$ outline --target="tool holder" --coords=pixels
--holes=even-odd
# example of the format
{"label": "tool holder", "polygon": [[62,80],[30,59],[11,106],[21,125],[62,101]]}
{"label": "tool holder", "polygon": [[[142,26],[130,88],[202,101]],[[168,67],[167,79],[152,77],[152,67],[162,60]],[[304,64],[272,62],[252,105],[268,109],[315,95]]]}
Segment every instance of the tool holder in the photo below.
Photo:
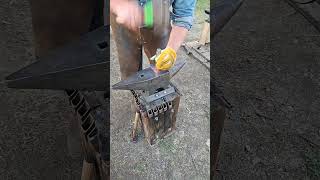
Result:
{"label": "tool holder", "polygon": [[178,89],[171,83],[166,89],[160,89],[152,94],[148,94],[150,93],[145,91],[131,90],[131,91],[135,99],[136,109],[136,116],[133,123],[132,134],[132,140],[135,141],[137,140],[137,136],[138,124],[141,124],[141,130],[143,131],[145,138],[150,145],[153,145],[157,139],[161,139],[171,134],[176,128],[176,118],[179,106],[180,98],[181,95]]}
{"label": "tool holder", "polygon": [[182,61],[175,64],[172,68],[167,71],[158,72],[152,63],[149,67],[139,71],[125,79],[113,85],[112,88],[122,90],[130,90],[134,96],[136,107],[136,112],[132,130],[132,140],[137,141],[137,131],[139,123],[146,139],[151,145],[154,144],[154,139],[163,138],[176,128],[176,117],[178,110],[181,94],[174,84],[169,81],[184,65],[186,63]]}

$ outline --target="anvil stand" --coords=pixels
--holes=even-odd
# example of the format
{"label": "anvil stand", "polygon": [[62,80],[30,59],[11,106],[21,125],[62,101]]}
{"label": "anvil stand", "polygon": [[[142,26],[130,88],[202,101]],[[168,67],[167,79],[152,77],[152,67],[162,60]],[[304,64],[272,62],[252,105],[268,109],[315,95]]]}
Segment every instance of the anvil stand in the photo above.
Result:
{"label": "anvil stand", "polygon": [[152,93],[148,92],[131,90],[132,93],[135,99],[136,110],[132,128],[131,137],[133,142],[137,142],[137,132],[140,123],[141,130],[143,130],[145,138],[150,145],[154,144],[156,139],[161,139],[172,133],[176,128],[176,118],[179,106],[180,98],[180,93],[178,89],[171,83],[167,89],[158,89],[160,90]]}
{"label": "anvil stand", "polygon": [[184,65],[186,63],[177,63],[171,70],[159,72],[160,71],[155,70],[154,63],[151,62],[150,67],[142,70],[124,80],[121,81],[113,86],[114,89],[130,90],[134,97],[135,103],[135,117],[133,121],[131,136],[133,142],[137,142],[139,124],[144,134],[146,141],[151,145],[153,145],[157,139],[161,139],[171,134],[176,128],[176,118],[179,106],[180,98],[181,94],[174,84],[170,82],[170,78],[174,76]]}

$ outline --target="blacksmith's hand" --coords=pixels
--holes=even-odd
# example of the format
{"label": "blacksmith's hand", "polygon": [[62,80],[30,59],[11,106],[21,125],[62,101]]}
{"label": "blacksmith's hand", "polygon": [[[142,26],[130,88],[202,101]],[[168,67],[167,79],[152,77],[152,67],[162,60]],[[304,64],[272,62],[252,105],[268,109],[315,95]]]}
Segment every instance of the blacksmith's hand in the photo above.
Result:
{"label": "blacksmith's hand", "polygon": [[156,69],[161,71],[168,70],[174,65],[176,58],[177,55],[176,54],[175,50],[169,47],[168,47],[159,52],[154,56],[150,59],[155,61]]}
{"label": "blacksmith's hand", "polygon": [[138,31],[140,26],[142,26],[143,22],[143,10],[141,6],[139,5],[137,1],[131,1],[117,0],[119,1],[112,0],[114,1],[110,1],[110,5],[111,11],[112,12],[116,15],[116,22],[135,32],[137,32]]}

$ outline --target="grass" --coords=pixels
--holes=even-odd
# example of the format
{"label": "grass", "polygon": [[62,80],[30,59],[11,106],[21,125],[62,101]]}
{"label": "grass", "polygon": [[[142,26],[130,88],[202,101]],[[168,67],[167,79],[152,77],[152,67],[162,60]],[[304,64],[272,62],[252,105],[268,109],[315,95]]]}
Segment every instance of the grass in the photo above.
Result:
{"label": "grass", "polygon": [[199,23],[203,22],[204,20],[208,18],[208,15],[204,13],[204,10],[209,10],[210,8],[210,0],[197,0],[195,12],[195,21]]}

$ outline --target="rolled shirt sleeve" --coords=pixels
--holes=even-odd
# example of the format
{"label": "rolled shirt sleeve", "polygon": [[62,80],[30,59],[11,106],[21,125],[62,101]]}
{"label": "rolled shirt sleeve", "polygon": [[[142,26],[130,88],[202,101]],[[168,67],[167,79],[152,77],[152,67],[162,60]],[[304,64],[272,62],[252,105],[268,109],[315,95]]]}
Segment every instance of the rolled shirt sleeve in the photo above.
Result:
{"label": "rolled shirt sleeve", "polygon": [[185,28],[189,31],[191,28],[193,23],[195,4],[196,4],[196,0],[173,0],[172,5],[172,10],[171,15],[172,23],[177,26]]}

